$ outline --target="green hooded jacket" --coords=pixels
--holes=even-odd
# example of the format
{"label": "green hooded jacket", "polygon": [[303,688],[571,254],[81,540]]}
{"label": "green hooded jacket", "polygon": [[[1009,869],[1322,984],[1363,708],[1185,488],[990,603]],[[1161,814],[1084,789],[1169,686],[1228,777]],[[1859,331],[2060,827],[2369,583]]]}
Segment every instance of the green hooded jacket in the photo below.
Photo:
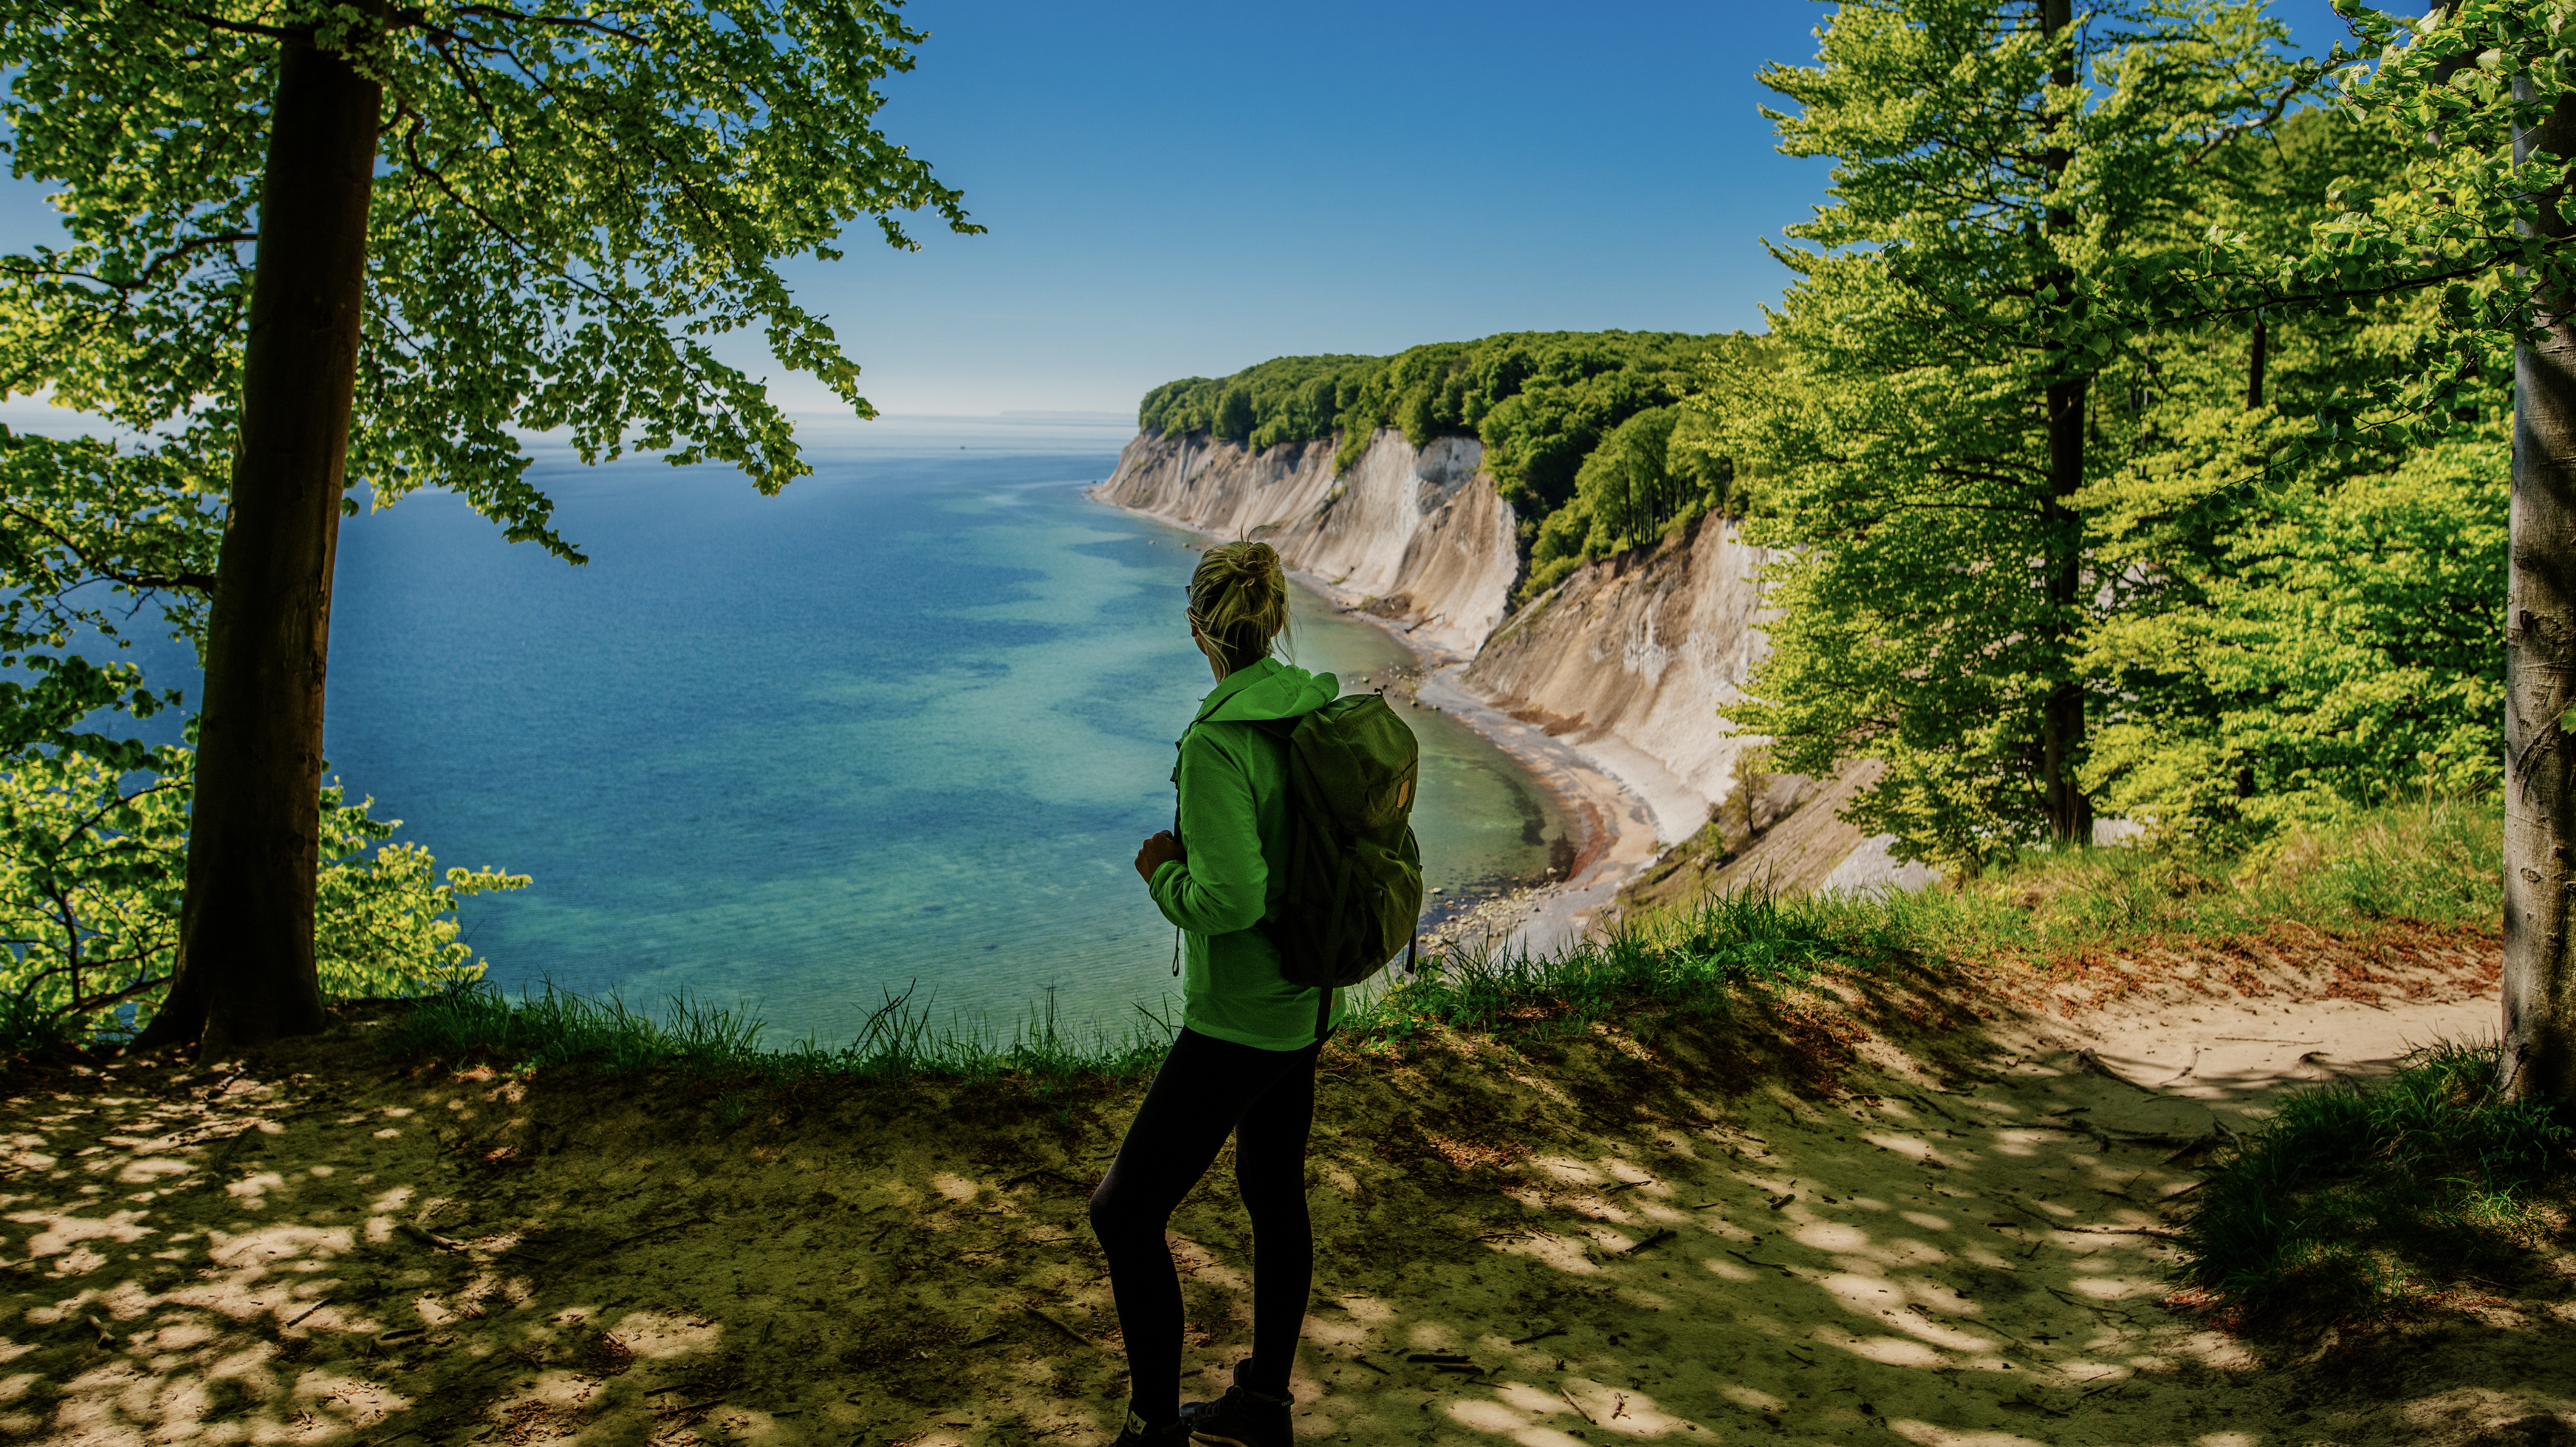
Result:
{"label": "green hooded jacket", "polygon": [[[1187,856],[1158,866],[1150,882],[1151,895],[1165,917],[1186,933],[1184,1025],[1201,1034],[1260,1049],[1296,1051],[1315,1041],[1318,1004],[1315,987],[1292,986],[1282,977],[1276,948],[1257,925],[1286,893],[1287,881],[1269,862],[1287,857],[1289,838],[1285,744],[1247,721],[1297,717],[1336,699],[1339,680],[1266,658],[1230,674],[1205,697],[1178,746],[1179,834]],[[1344,1005],[1337,990],[1333,1018],[1338,1022]]]}

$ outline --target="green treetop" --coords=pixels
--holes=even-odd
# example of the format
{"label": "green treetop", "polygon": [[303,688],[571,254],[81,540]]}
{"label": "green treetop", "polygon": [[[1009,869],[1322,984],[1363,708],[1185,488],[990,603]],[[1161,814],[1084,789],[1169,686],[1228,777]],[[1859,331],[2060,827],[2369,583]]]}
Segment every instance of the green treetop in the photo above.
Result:
{"label": "green treetop", "polygon": [[1774,114],[1784,152],[1834,158],[1830,202],[1775,252],[1795,277],[1772,320],[1776,352],[1714,374],[1727,453],[1759,460],[1766,508],[1755,536],[1796,549],[1774,577],[1773,649],[1730,719],[1772,738],[1784,767],[1820,775],[1857,756],[1885,760],[1886,772],[1853,810],[1864,826],[1898,834],[1901,853],[1967,868],[2028,841],[2087,839],[2093,811],[2082,782],[2089,736],[2083,641],[2104,584],[2079,494],[2135,441],[2136,415],[2107,401],[2152,382],[2109,372],[2113,350],[2070,343],[2069,320],[2086,277],[2174,244],[2203,162],[2278,111],[2299,74],[2273,54],[2284,33],[2251,3],[2103,6],[2078,19],[2063,0],[1849,0],[1832,14],[1813,66],[1768,66],[1761,78],[1798,108]]}
{"label": "green treetop", "polygon": [[[146,1038],[244,1044],[319,1026],[313,950],[323,669],[336,521],[359,483],[381,505],[423,485],[452,488],[516,540],[580,561],[527,474],[520,432],[555,431],[587,462],[635,449],[735,464],[767,492],[808,470],[764,385],[717,355],[718,339],[744,331],[865,416],[856,369],[823,319],[796,303],[778,269],[789,257],[829,257],[844,226],[870,217],[890,244],[911,245],[895,214],[920,209],[969,232],[959,196],[877,129],[878,85],[921,41],[892,0],[596,0],[330,4],[312,0],[31,0],[0,15],[0,118],[13,174],[56,184],[64,240],[0,260],[0,394],[38,394],[111,420],[122,442],[7,439],[8,554],[42,566],[10,572],[17,646],[40,648],[66,635],[46,589],[74,572],[126,589],[180,594],[173,621],[200,641],[206,666],[176,985]],[[11,697],[15,742],[57,733],[72,702],[61,692]]]}

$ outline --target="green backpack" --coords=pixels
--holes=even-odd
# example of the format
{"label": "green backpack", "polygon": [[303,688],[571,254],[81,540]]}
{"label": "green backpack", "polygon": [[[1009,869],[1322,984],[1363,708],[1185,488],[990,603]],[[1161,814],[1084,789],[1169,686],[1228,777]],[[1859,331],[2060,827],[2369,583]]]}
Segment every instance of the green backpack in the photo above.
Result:
{"label": "green backpack", "polygon": [[1418,744],[1409,728],[1378,694],[1354,694],[1300,716],[1254,724],[1287,743],[1290,837],[1286,896],[1261,926],[1279,950],[1283,977],[1291,984],[1321,989],[1316,1033],[1320,1039],[1330,1022],[1331,987],[1351,986],[1374,976],[1416,938],[1424,892],[1420,848],[1408,821],[1418,774]]}

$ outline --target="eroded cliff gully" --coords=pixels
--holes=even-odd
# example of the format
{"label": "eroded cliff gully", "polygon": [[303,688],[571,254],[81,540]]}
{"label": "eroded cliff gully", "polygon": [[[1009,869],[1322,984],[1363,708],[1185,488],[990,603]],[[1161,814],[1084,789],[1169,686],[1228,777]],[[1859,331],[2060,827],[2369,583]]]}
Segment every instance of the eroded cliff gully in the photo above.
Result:
{"label": "eroded cliff gully", "polygon": [[[1772,550],[1744,542],[1731,519],[1703,517],[1661,544],[1587,565],[1515,614],[1508,606],[1519,575],[1514,508],[1498,494],[1475,439],[1441,438],[1418,450],[1392,428],[1378,432],[1353,467],[1336,478],[1331,439],[1258,450],[1204,436],[1141,435],[1128,445],[1113,476],[1092,491],[1097,499],[1211,536],[1269,541],[1302,579],[1343,605],[1376,615],[1424,654],[1436,674],[1421,696],[1463,713],[1569,795],[1600,836],[1588,842],[1577,892],[1601,893],[1655,866],[1664,844],[1700,836],[1744,781],[1737,762],[1756,741],[1733,735],[1714,710],[1735,696],[1765,648],[1759,575]],[[1846,867],[1869,853],[1857,830],[1833,816],[1856,777],[1826,783],[1754,777],[1752,829],[1726,849],[1693,855],[1737,878],[1758,873],[1778,887],[1871,886]]]}

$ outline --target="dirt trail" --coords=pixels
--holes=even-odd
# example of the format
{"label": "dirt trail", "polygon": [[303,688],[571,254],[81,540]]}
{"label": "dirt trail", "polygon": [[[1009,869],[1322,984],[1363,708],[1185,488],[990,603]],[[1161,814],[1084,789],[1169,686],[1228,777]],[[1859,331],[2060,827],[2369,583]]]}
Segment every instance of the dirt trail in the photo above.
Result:
{"label": "dirt trail", "polygon": [[[2534,1257],[2524,1279],[2369,1339],[2249,1346],[2164,1303],[2169,1199],[2197,1180],[2185,1148],[2217,1119],[2248,1123],[2287,1085],[2387,1070],[2411,1043],[2492,1033],[2494,946],[2458,935],[2393,932],[2362,942],[2307,938],[2095,963],[2025,989],[2032,1009],[1983,1022],[1919,989],[1816,995],[1642,1036],[1602,1028],[1554,1046],[1427,1041],[1396,1055],[1330,1055],[1312,1174],[1320,1253],[1316,1305],[1297,1381],[1302,1441],[1566,1446],[1624,1441],[1866,1444],[2527,1444],[2576,1442],[2576,1319],[2567,1242]],[[1105,1444],[1125,1393],[1113,1311],[1081,1210],[1133,1098],[883,1086],[761,1097],[378,1067],[360,1024],[237,1073],[134,1064],[12,1080],[0,1116],[11,1157],[0,1186],[0,1434],[43,1443],[534,1443]],[[1210,1385],[1247,1345],[1249,1245],[1223,1164],[1174,1222],[1194,1326],[1187,1366]]]}

